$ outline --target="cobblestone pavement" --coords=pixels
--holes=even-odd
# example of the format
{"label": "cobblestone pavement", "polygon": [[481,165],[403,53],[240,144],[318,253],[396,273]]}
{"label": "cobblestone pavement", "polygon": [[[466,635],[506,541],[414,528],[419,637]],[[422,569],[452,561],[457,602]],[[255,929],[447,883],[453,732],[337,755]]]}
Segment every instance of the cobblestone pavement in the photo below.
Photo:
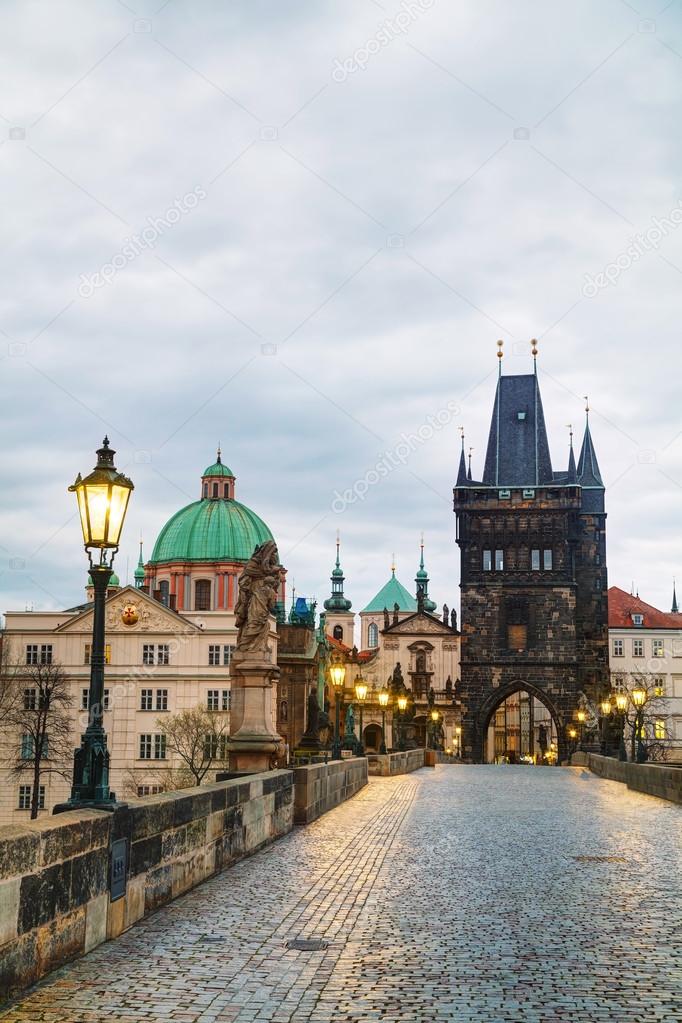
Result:
{"label": "cobblestone pavement", "polygon": [[[577,769],[444,766],[401,778],[377,779],[347,804],[213,879],[74,964],[60,969],[0,1017],[6,1023],[162,1023],[282,1023],[286,1021],[414,1023],[450,1020],[460,1023],[608,1023],[653,1023],[682,1020],[682,807],[634,793]],[[300,936],[329,941],[326,951],[289,951],[286,942]]]}

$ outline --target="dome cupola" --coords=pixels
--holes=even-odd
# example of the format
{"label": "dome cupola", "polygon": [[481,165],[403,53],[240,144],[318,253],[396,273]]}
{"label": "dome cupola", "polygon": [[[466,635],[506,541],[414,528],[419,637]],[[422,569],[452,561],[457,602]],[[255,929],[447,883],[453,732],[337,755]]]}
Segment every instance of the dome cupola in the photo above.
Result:
{"label": "dome cupola", "polygon": [[218,448],[216,462],[206,468],[202,474],[201,491],[201,499],[218,500],[234,500],[234,492],[235,477],[231,469],[222,463],[220,446]]}

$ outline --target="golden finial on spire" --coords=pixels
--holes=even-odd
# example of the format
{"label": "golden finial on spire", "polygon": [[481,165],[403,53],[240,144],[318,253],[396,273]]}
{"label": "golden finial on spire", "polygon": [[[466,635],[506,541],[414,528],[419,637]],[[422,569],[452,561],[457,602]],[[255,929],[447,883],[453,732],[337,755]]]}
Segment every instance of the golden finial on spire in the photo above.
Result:
{"label": "golden finial on spire", "polygon": [[503,351],[504,341],[502,340],[498,340],[497,343],[497,349],[498,347],[497,356],[500,359],[504,358],[503,357]]}
{"label": "golden finial on spire", "polygon": [[530,343],[531,345],[531,352],[534,358],[538,356],[538,343],[537,339],[531,339]]}
{"label": "golden finial on spire", "polygon": [[221,461],[221,448],[220,441],[218,442],[217,453],[217,461],[220,465]]}
{"label": "golden finial on spire", "polygon": [[396,567],[395,560],[395,555],[393,552],[392,556],[391,565],[391,570],[392,574],[395,574]]}
{"label": "golden finial on spire", "polygon": [[566,426],[569,431],[570,442],[572,446],[573,436],[573,423],[568,423],[570,424],[566,424]]}
{"label": "golden finial on spire", "polygon": [[585,408],[585,412],[589,414],[590,409],[588,396],[586,395],[585,394],[584,399],[586,403]]}

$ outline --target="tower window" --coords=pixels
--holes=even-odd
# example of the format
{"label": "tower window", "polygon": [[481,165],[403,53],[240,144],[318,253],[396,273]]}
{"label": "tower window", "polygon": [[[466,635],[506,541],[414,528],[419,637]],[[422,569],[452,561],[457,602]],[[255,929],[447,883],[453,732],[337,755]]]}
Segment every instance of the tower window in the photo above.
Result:
{"label": "tower window", "polygon": [[487,572],[492,570],[492,551],[487,549],[483,551],[483,571]]}
{"label": "tower window", "polygon": [[209,580],[198,580],[195,584],[195,610],[204,611],[210,610],[211,602],[211,584]]}
{"label": "tower window", "polygon": [[336,625],[333,629],[333,638],[336,640],[343,641],[343,629],[341,625]]}
{"label": "tower window", "polygon": [[159,582],[160,597],[160,601],[164,606],[168,606],[169,602],[169,583],[166,579]]}
{"label": "tower window", "polygon": [[229,484],[225,483],[224,486],[224,497],[225,499],[229,498]]}
{"label": "tower window", "polygon": [[504,571],[504,554],[503,550],[495,550],[495,571]]}
{"label": "tower window", "polygon": [[208,497],[208,483],[204,483],[203,488],[203,497],[206,498]]}
{"label": "tower window", "polygon": [[545,549],[543,553],[543,567],[545,571],[551,571],[553,567],[553,553],[551,549]]}
{"label": "tower window", "polygon": [[217,499],[219,495],[218,493],[219,487],[218,483],[214,483],[212,489],[212,498]]}
{"label": "tower window", "polygon": [[510,624],[507,628],[507,632],[508,640],[507,645],[510,650],[521,651],[526,649],[527,645],[527,624]]}
{"label": "tower window", "polygon": [[368,645],[370,648],[374,648],[378,647],[378,626],[374,623],[370,623],[368,630]]}
{"label": "tower window", "polygon": [[540,549],[531,549],[531,571],[540,571]]}

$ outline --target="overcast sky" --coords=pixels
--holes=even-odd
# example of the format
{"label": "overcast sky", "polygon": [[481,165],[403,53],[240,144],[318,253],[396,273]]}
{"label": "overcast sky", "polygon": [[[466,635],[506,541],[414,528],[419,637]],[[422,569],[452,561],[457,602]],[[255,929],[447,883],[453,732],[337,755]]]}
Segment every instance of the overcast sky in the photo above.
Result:
{"label": "overcast sky", "polygon": [[337,527],[341,532],[347,595],[359,611],[387,579],[394,551],[400,579],[412,590],[423,529],[433,599],[458,605],[459,574],[452,497],[462,423],[480,476],[494,394],[497,338],[505,339],[505,373],[530,372],[529,338],[540,339],[539,371],[555,470],[566,466],[569,422],[582,436],[584,395],[590,397],[594,441],[607,487],[609,580],[668,609],[674,573],[682,579],[682,439],[680,422],[682,25],[681,3],[615,0],[564,2],[339,0],[284,3],[280,0],[4,1],[0,14],[1,376],[0,609],[63,608],[81,600],[86,566],[73,497],[66,489],[78,471],[88,472],[105,431],[135,486],[116,570],[133,572],[141,532],[147,555],[169,515],[199,496],[199,476],[218,444],[237,477],[237,497],[266,519],[299,594],[327,597]]}

